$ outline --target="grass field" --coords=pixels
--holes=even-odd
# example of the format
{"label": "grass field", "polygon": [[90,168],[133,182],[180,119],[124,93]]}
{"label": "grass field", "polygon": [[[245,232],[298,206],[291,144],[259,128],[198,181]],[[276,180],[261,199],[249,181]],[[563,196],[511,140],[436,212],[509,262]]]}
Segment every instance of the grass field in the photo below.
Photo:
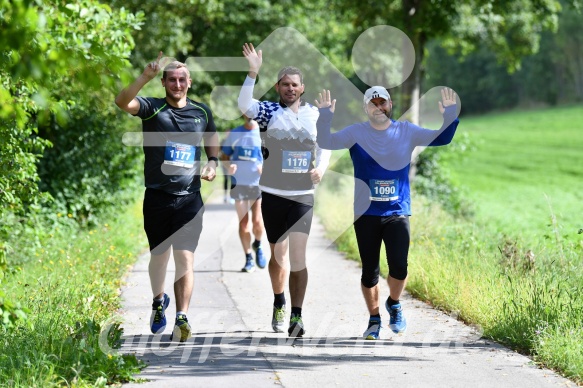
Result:
{"label": "grass field", "polygon": [[463,119],[458,131],[468,133],[474,149],[464,158],[463,163],[451,166],[455,180],[467,189],[469,198],[475,207],[477,218],[496,231],[535,240],[550,234],[551,214],[556,216],[561,235],[573,238],[583,226],[583,106],[529,111],[510,112]]}

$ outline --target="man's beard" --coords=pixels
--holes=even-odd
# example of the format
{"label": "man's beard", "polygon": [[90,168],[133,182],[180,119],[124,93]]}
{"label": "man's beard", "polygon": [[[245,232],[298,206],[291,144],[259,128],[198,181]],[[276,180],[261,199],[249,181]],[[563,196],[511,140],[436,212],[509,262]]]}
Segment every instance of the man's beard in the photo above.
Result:
{"label": "man's beard", "polygon": [[284,97],[285,96],[280,94],[280,101],[287,106],[291,106],[292,105],[300,99],[301,95],[296,94],[294,97],[295,98],[291,101],[284,98]]}
{"label": "man's beard", "polygon": [[382,112],[385,113],[381,115],[369,114],[368,113],[369,120],[374,124],[383,124],[389,121],[392,113],[392,109],[390,109],[386,112]]}

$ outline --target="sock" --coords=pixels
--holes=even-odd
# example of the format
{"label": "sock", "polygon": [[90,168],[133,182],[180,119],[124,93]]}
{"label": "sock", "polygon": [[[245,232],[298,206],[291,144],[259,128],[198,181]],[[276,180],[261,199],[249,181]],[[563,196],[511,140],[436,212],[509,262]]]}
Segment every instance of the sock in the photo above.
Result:
{"label": "sock", "polygon": [[274,306],[278,308],[280,308],[286,304],[285,295],[285,293],[280,293],[282,294],[274,294]]}
{"label": "sock", "polygon": [[390,306],[392,306],[400,303],[399,300],[394,300],[389,296],[387,300],[387,304]]}
{"label": "sock", "polygon": [[254,249],[257,249],[261,247],[261,241],[260,241],[256,239],[255,240],[252,245]]}
{"label": "sock", "polygon": [[251,253],[246,253],[246,259],[248,260],[252,260],[252,258],[253,258]]}
{"label": "sock", "polygon": [[371,320],[373,318],[379,318],[380,320],[381,316],[380,318],[380,314],[376,314],[374,315],[370,315]]}
{"label": "sock", "polygon": [[292,307],[291,312],[291,314],[295,316],[299,316],[301,317],[302,308],[298,307]]}
{"label": "sock", "polygon": [[176,316],[177,320],[179,316],[182,315],[186,316],[186,312],[180,311],[179,310],[176,314]]}

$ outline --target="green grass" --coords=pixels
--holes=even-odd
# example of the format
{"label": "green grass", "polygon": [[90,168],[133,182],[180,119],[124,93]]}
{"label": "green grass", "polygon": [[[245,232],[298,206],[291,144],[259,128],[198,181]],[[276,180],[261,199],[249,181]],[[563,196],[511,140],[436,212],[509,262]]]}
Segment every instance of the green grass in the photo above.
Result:
{"label": "green grass", "polygon": [[493,230],[506,234],[519,235],[535,240],[550,232],[551,214],[555,215],[561,227],[560,234],[574,236],[583,225],[583,123],[583,106],[541,110],[511,112],[462,119],[458,132],[468,132],[474,149],[460,164],[451,166],[453,176],[457,182],[468,189],[469,199],[473,202],[478,218]]}
{"label": "green grass", "polygon": [[[475,210],[475,216],[470,219],[454,218],[434,202],[412,193],[411,239],[408,291],[438,308],[456,312],[460,320],[480,326],[485,336],[531,356],[537,363],[554,369],[577,382],[583,382],[583,297],[583,235],[577,233],[583,218],[583,186],[583,141],[583,108],[572,107],[529,112],[514,112],[463,119],[458,130],[468,132],[475,147],[462,162],[452,167],[455,181],[461,184]],[[325,180],[317,195],[316,210],[323,222],[328,234],[351,259],[359,260],[353,232],[346,222],[352,219],[352,184],[347,177],[337,178]],[[381,273],[386,276],[385,256],[381,254]]]}
{"label": "green grass", "polygon": [[[91,230],[80,231],[75,229],[57,228],[43,241],[33,256],[21,264],[18,272],[4,280],[2,286],[7,295],[29,310],[28,319],[12,329],[0,328],[0,385],[10,387],[97,386],[130,380],[140,367],[135,357],[127,355],[109,355],[101,351],[98,341],[104,325],[119,307],[119,293],[122,277],[146,244],[142,229],[141,216],[141,201],[111,217],[112,223],[104,223]],[[123,332],[115,323],[107,338],[110,346],[116,347]]]}
{"label": "green grass", "polygon": [[[147,240],[143,230],[142,207],[143,188],[135,191],[135,203],[107,216],[110,222],[104,221],[92,230],[77,229],[66,214],[49,214],[53,222],[51,227],[21,230],[15,245],[22,244],[25,254],[13,255],[12,267],[16,266],[16,272],[2,281],[2,289],[10,299],[28,310],[26,322],[19,321],[14,328],[0,327],[0,387],[102,386],[130,381],[143,365],[132,355],[108,354],[100,349],[99,340],[105,328],[112,326],[106,337],[110,348],[118,346],[123,332],[114,316],[120,305],[119,295],[122,279],[136,259],[138,254],[147,248]],[[201,193],[204,200],[222,185],[218,178],[214,183],[203,182]]]}
{"label": "green grass", "polygon": [[[2,292],[27,312],[26,321],[17,321],[15,327],[0,326],[0,387],[50,387],[57,386],[94,387],[130,381],[143,365],[132,355],[109,354],[100,348],[99,339],[106,328],[110,327],[106,337],[109,348],[117,348],[123,332],[114,315],[120,306],[119,293],[123,278],[140,253],[147,249],[147,241],[143,229],[142,208],[143,188],[135,189],[127,188],[135,191],[129,195],[137,200],[132,204],[102,217],[104,221],[93,229],[80,229],[71,219],[72,215],[46,211],[36,218],[29,218],[28,222],[18,229],[10,242],[13,247],[10,259],[12,273],[2,280]],[[204,201],[214,191],[222,188],[222,176],[211,183],[203,181],[201,192]],[[47,223],[43,228],[36,223]]]}

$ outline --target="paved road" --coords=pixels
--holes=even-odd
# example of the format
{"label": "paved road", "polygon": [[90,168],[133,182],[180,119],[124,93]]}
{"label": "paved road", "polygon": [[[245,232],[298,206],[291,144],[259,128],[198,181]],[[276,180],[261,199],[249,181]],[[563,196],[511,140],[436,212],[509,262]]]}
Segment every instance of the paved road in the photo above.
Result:
{"label": "paved road", "polygon": [[[121,351],[135,354],[149,365],[138,377],[148,382],[123,385],[127,387],[222,387],[238,386],[271,387],[275,384],[290,387],[320,386],[325,387],[383,386],[387,384],[406,387],[563,387],[576,385],[551,371],[537,368],[528,358],[481,338],[479,332],[407,295],[402,300],[409,326],[406,335],[396,336],[386,328],[381,332],[381,341],[365,341],[361,339],[368,317],[360,289],[360,271],[356,263],[345,259],[324,236],[322,227],[315,221],[308,248],[309,285],[303,312],[307,332],[303,339],[289,340],[286,335],[273,333],[270,326],[272,295],[267,269],[248,274],[240,272],[244,262],[237,232],[237,220],[233,205],[223,205],[217,196],[209,198],[200,244],[195,255],[195,288],[188,316],[193,329],[193,338],[184,344],[176,345],[169,342],[175,308],[172,288],[165,291],[173,298],[167,313],[169,324],[164,334],[153,336],[148,330],[151,296],[147,270],[149,255],[142,255],[129,274],[123,291],[124,343]],[[167,285],[172,285],[174,273],[172,267],[167,276]],[[380,297],[387,298],[388,289],[383,281]],[[388,313],[381,311],[383,321],[388,324]]]}

